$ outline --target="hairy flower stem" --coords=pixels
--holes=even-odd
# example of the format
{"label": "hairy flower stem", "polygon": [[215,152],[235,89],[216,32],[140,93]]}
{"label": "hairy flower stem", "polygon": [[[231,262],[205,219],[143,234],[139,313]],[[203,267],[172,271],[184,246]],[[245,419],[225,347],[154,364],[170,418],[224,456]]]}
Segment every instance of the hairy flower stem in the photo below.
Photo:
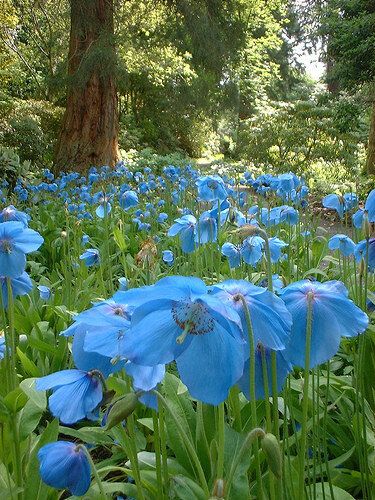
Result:
{"label": "hairy flower stem", "polygon": [[313,295],[310,291],[307,296],[308,306],[307,312],[306,331],[305,358],[304,379],[303,392],[302,411],[301,434],[301,441],[299,453],[299,470],[298,493],[298,498],[302,500],[305,498],[305,462],[307,438],[308,401],[309,379],[311,345],[313,313]]}
{"label": "hairy flower stem", "polygon": [[16,369],[16,354],[17,342],[15,329],[14,322],[14,303],[11,279],[7,278],[8,311],[9,330],[9,334],[8,336],[10,351],[7,355],[9,356],[10,371],[12,390],[18,386],[18,379]]}
{"label": "hairy flower stem", "polygon": [[108,497],[107,496],[104,490],[103,485],[100,478],[94,462],[89,452],[86,447],[86,446],[80,444],[76,447],[80,449],[85,453],[85,454],[90,464],[96,483],[97,483],[100,494],[100,498],[102,499],[106,499]]}
{"label": "hairy flower stem", "polygon": [[223,479],[224,469],[224,458],[225,436],[225,410],[224,403],[221,403],[218,407],[218,427],[217,425],[218,431],[218,458],[216,475],[218,479]]}
{"label": "hairy flower stem", "polygon": [[[253,443],[257,443],[256,438],[264,438],[265,432],[260,428],[253,428],[247,436],[240,449],[236,456],[235,456],[230,469],[226,484],[226,490],[227,498],[230,498],[230,491],[234,476],[238,466],[240,464],[243,457]],[[258,495],[257,498],[261,498]]]}
{"label": "hairy flower stem", "polygon": [[161,456],[162,468],[163,486],[166,491],[166,496],[168,496],[168,492],[169,478],[167,458],[168,458],[167,451],[165,421],[165,410],[158,397],[158,404],[159,432],[160,436]]}
{"label": "hairy flower stem", "polygon": [[161,451],[160,442],[159,425],[157,412],[153,411],[152,413],[154,434],[154,445],[155,455],[156,471],[157,487],[158,497],[162,500],[165,498],[164,489],[163,487],[162,468]]}
{"label": "hairy flower stem", "polygon": [[210,491],[208,487],[207,481],[197,453],[189,438],[183,428],[179,420],[172,409],[170,407],[167,401],[158,391],[154,390],[153,392],[158,396],[159,404],[161,403],[166,410],[168,411],[174,422],[181,438],[182,442],[190,456],[195,468],[202,488],[207,496],[208,498],[210,495]]}
{"label": "hairy flower stem", "polygon": [[[268,376],[267,365],[264,347],[261,346],[262,370],[264,389],[264,396],[266,419],[266,428],[267,432],[271,432],[272,430],[271,410],[269,396],[269,389]],[[275,494],[274,475],[269,473],[269,480],[270,494],[271,500],[275,500]]]}
{"label": "hairy flower stem", "polygon": [[[254,337],[250,313],[247,303],[244,297],[241,294],[240,299],[243,306],[248,331],[248,335],[250,351],[249,366],[250,399],[251,415],[252,425],[255,429],[257,426],[257,411],[256,406],[255,383],[255,352]],[[257,485],[257,499],[262,500],[263,498],[263,484],[260,464],[259,449],[258,443],[255,440],[254,445],[254,451],[256,467]]]}

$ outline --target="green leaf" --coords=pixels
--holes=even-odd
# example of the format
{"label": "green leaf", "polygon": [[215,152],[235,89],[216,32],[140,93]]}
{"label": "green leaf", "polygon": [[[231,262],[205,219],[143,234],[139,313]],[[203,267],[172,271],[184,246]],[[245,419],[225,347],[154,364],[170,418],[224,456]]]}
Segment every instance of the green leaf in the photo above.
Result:
{"label": "green leaf", "polygon": [[45,391],[38,391],[35,387],[35,378],[29,378],[24,380],[20,382],[20,387],[22,390],[34,404],[44,411],[47,407],[47,399]]}
{"label": "green leaf", "polygon": [[316,491],[315,500],[354,500],[354,497],[344,490],[336,486],[332,485],[333,495],[332,497],[329,484],[330,483],[326,482],[324,483],[320,483],[316,484]]}
{"label": "green leaf", "polygon": [[17,347],[17,353],[22,365],[22,366],[27,374],[33,377],[38,377],[41,375],[39,370],[32,360],[31,360],[24,354],[22,350]]}

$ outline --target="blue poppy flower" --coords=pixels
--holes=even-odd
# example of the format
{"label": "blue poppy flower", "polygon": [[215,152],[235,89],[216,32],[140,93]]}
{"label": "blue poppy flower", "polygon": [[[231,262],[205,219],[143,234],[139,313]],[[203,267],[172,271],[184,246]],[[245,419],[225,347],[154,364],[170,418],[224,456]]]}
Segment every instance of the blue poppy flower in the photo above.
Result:
{"label": "blue poppy flower", "polygon": [[89,242],[90,238],[87,234],[83,234],[82,237],[81,242],[84,247],[88,242]]}
{"label": "blue poppy flower", "polygon": [[347,257],[354,254],[355,247],[356,247],[355,243],[347,235],[343,234],[337,234],[330,238],[328,245],[329,250],[339,250],[343,255]]}
{"label": "blue poppy flower", "polygon": [[39,290],[40,298],[43,300],[49,300],[49,299],[51,296],[51,292],[50,288],[44,285],[40,285],[36,288]]}
{"label": "blue poppy flower", "polygon": [[186,253],[190,253],[194,251],[196,246],[195,236],[196,234],[196,226],[197,222],[195,217],[189,214],[187,215],[183,215],[181,218],[175,219],[174,224],[170,228],[167,235],[171,237],[179,235],[182,250]]}
{"label": "blue poppy flower", "polygon": [[245,224],[246,224],[246,218],[243,213],[238,210],[238,209],[234,207],[230,207],[221,212],[220,215],[220,224],[222,225],[226,222],[230,222],[231,224],[235,224],[240,227],[241,226]]}
{"label": "blue poppy flower", "polygon": [[261,259],[263,254],[264,242],[263,238],[256,236],[250,236],[243,241],[240,252],[243,259],[246,263],[252,266],[256,266],[256,265]]}
{"label": "blue poppy flower", "polygon": [[218,298],[207,294],[207,287],[199,278],[174,276],[161,279],[147,294],[148,300],[134,310],[131,321],[131,327],[125,342],[126,356],[136,364],[151,366],[168,363],[175,360],[182,381],[188,388],[192,396],[204,402],[216,405],[226,399],[229,389],[240,377],[243,371],[243,342],[240,318],[236,312],[222,303]]}
{"label": "blue poppy flower", "polygon": [[170,267],[173,264],[174,260],[174,255],[172,251],[168,250],[164,250],[162,253],[162,256],[163,262],[167,263]]}
{"label": "blue poppy flower", "polygon": [[26,263],[26,254],[36,251],[44,241],[41,235],[37,232],[24,226],[23,222],[13,221],[0,223],[0,276],[15,278],[21,275],[25,269]]}
{"label": "blue poppy flower", "polygon": [[[255,346],[259,343],[266,347],[276,350],[284,349],[288,343],[291,329],[292,319],[290,314],[282,300],[274,294],[263,288],[244,280],[227,280],[212,287],[212,294],[220,299],[220,301],[236,311],[240,317],[243,331],[246,332],[246,338],[249,334],[244,311],[243,304],[239,297],[243,296],[249,309],[251,320]],[[247,347],[246,357],[248,357],[248,347]]]}
{"label": "blue poppy flower", "polygon": [[363,240],[356,245],[354,252],[355,257],[357,262],[361,262],[361,259],[366,259],[367,253],[367,247],[368,249],[368,268],[371,273],[375,270],[375,238],[370,238],[367,243],[367,240]]}
{"label": "blue poppy flower", "polygon": [[[273,394],[272,383],[272,363],[271,358],[272,350],[258,345],[255,350],[255,396],[257,400],[265,398],[265,382],[263,374],[263,361],[266,365],[267,381],[269,396],[277,396],[283,388],[286,378],[293,368],[291,364],[285,357],[285,350],[276,351],[276,368],[277,394]],[[244,372],[238,383],[240,388],[248,400],[250,400],[250,358],[245,363],[244,368]],[[263,350],[264,355],[261,354]]]}
{"label": "blue poppy flower", "polygon": [[330,194],[324,197],[322,201],[324,207],[336,210],[340,218],[343,218],[344,214],[348,211],[355,207],[358,201],[357,196],[352,193],[346,193],[342,196],[335,194]]}
{"label": "blue poppy flower", "polygon": [[73,424],[85,418],[95,420],[98,416],[97,409],[103,397],[102,385],[98,378],[90,372],[74,369],[63,370],[41,378],[37,379],[36,384],[36,389],[41,391],[52,389],[53,393],[49,398],[49,408],[52,414],[60,419],[65,424]]}
{"label": "blue poppy flower", "polygon": [[363,224],[364,214],[365,216],[365,211],[362,209],[358,209],[352,216],[352,220],[353,224],[356,229],[361,229]]}
{"label": "blue poppy flower", "polygon": [[137,206],[139,202],[137,193],[134,191],[126,191],[120,195],[119,200],[120,207],[124,210],[128,210],[133,207]]}
{"label": "blue poppy flower", "polygon": [[373,189],[369,194],[366,200],[365,205],[365,210],[367,211],[368,215],[369,222],[375,222],[375,189]]}
{"label": "blue poppy flower", "polygon": [[273,238],[269,238],[269,245],[271,258],[271,262],[274,263],[278,262],[283,256],[282,253],[283,249],[287,247],[289,245],[288,244],[276,237],[271,237]]}
{"label": "blue poppy flower", "polygon": [[157,220],[160,223],[164,223],[168,218],[168,214],[167,214],[163,212],[159,214]]}
{"label": "blue poppy flower", "polygon": [[299,219],[299,215],[298,211],[294,208],[290,206],[282,206],[280,212],[280,222],[285,222],[290,225],[295,225],[297,224]]}
{"label": "blue poppy flower", "polygon": [[[273,290],[277,293],[285,286],[283,281],[281,277],[277,274],[273,274],[272,279]],[[268,280],[269,279],[265,278],[259,284],[260,287],[267,288],[268,286]]]}
{"label": "blue poppy flower", "polygon": [[165,364],[160,364],[153,366],[146,366],[138,365],[134,363],[128,361],[125,366],[125,369],[128,375],[132,377],[135,390],[150,391],[156,387],[163,379],[165,374]]}
{"label": "blue poppy flower", "polygon": [[47,444],[41,447],[38,452],[39,468],[40,475],[43,481],[48,485],[57,489],[68,489],[74,496],[83,496],[88,490],[91,483],[91,469],[90,464],[85,452],[80,445],[67,441],[58,441],[56,442]]}
{"label": "blue poppy flower", "polygon": [[213,201],[217,200],[224,201],[227,197],[227,191],[223,179],[218,175],[210,175],[208,176],[203,176],[198,178],[196,182],[198,189],[198,195],[201,200],[206,201]]}
{"label": "blue poppy flower", "polygon": [[[14,297],[20,296],[28,294],[31,291],[33,286],[30,278],[26,272],[24,272],[16,278],[11,278],[11,284],[13,298]],[[7,308],[8,304],[8,290],[7,281],[5,277],[0,277],[0,285],[2,290],[3,304],[4,308]]]}
{"label": "blue poppy flower", "polygon": [[30,219],[29,215],[23,212],[16,209],[13,205],[9,205],[9,206],[3,209],[0,213],[0,224],[1,222],[12,221],[18,221],[22,223],[26,228]]}
{"label": "blue poppy flower", "polygon": [[217,238],[217,223],[216,219],[211,215],[210,211],[206,211],[202,213],[199,219],[198,224],[196,229],[195,238],[196,243],[201,244],[205,244],[209,242],[214,242]]}
{"label": "blue poppy flower", "polygon": [[317,281],[303,280],[286,286],[281,292],[281,296],[292,316],[293,322],[288,352],[288,356],[293,365],[305,367],[305,353],[308,301],[308,297],[312,296],[312,324],[310,366],[312,368],[327,361],[338,352],[341,336],[348,337],[353,337],[365,331],[368,325],[368,316],[349,299],[347,290],[341,281],[330,281],[323,283]]}
{"label": "blue poppy flower", "polygon": [[79,258],[84,262],[87,267],[97,264],[100,262],[100,258],[99,251],[96,249],[88,249],[82,254],[81,254]]}
{"label": "blue poppy flower", "polygon": [[235,268],[240,266],[241,258],[240,248],[233,244],[229,242],[225,242],[227,243],[224,243],[221,249],[221,253],[227,257],[228,259],[230,268]]}

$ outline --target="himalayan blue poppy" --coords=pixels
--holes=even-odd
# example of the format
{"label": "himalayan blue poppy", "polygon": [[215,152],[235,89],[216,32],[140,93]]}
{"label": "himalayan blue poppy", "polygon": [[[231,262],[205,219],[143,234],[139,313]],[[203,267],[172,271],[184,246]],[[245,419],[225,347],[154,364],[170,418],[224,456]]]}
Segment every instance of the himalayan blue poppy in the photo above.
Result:
{"label": "himalayan blue poppy", "polygon": [[39,291],[40,298],[43,300],[49,300],[51,296],[51,291],[49,287],[44,285],[39,285],[37,288]]}
{"label": "himalayan blue poppy", "polygon": [[59,441],[43,445],[38,452],[39,468],[40,475],[43,481],[48,485],[57,489],[68,489],[73,495],[80,496],[84,495],[89,489],[91,482],[91,469],[90,464],[85,452],[80,445],[67,441]]}
{"label": "himalayan blue poppy", "polygon": [[368,215],[369,222],[375,222],[375,189],[373,189],[369,194],[366,200],[365,205],[365,210],[367,211]]}
{"label": "himalayan blue poppy", "polygon": [[263,238],[259,236],[249,236],[243,241],[240,252],[243,259],[246,263],[252,266],[256,266],[256,265],[261,259],[263,254],[264,242]]}
{"label": "himalayan blue poppy", "polygon": [[217,223],[216,219],[211,215],[210,211],[205,211],[200,217],[197,226],[195,235],[195,239],[196,243],[201,244],[205,244],[209,242],[214,242],[217,238]]}
{"label": "himalayan blue poppy", "polygon": [[289,245],[288,244],[276,237],[271,237],[273,238],[269,238],[269,246],[270,250],[271,262],[274,263],[278,262],[283,256],[282,252],[284,248],[285,248]]}
{"label": "himalayan blue poppy", "polygon": [[312,314],[312,321],[310,363],[311,368],[327,361],[338,352],[341,336],[348,337],[355,337],[365,331],[368,325],[368,316],[348,298],[348,292],[343,283],[339,281],[330,281],[323,283],[317,281],[303,280],[288,285],[281,292],[281,296],[291,314],[293,321],[288,353],[289,360],[295,365],[305,367],[305,351],[308,307],[309,300],[311,300]]}
{"label": "himalayan blue poppy", "polygon": [[[243,304],[239,297],[244,298],[249,309],[255,345],[260,343],[264,346],[276,350],[284,349],[288,343],[290,334],[292,321],[291,316],[284,303],[279,297],[262,287],[257,286],[245,280],[227,280],[212,287],[212,294],[225,304],[236,311],[240,317],[243,331],[246,332],[246,339],[249,334]],[[248,351],[245,356],[248,357]]]}
{"label": "himalayan blue poppy", "polygon": [[371,238],[368,240],[363,240],[356,245],[354,252],[355,257],[358,263],[362,259],[366,259],[367,255],[367,248],[368,250],[368,268],[372,273],[375,269],[375,238]]}
{"label": "himalayan blue poppy", "polygon": [[192,215],[188,214],[181,217],[182,218],[175,219],[174,224],[170,228],[167,235],[171,237],[179,235],[182,250],[186,253],[190,253],[194,251],[196,247],[196,229],[197,219]]}
{"label": "himalayan blue poppy", "polygon": [[137,193],[134,191],[128,190],[130,191],[126,191],[119,196],[119,203],[121,208],[126,211],[133,207],[137,206],[139,202]]}
{"label": "himalayan blue poppy", "polygon": [[0,213],[0,224],[1,222],[12,221],[18,221],[22,223],[26,228],[30,219],[30,216],[24,212],[17,210],[13,205],[9,205],[9,206],[3,209]]}
{"label": "himalayan blue poppy", "polygon": [[37,379],[36,384],[37,390],[47,390],[52,389],[53,393],[49,398],[49,408],[52,414],[60,419],[65,424],[73,424],[85,418],[95,420],[98,416],[97,409],[103,397],[103,392],[102,385],[96,375],[82,370],[72,369],[60,371],[44,377]]}
{"label": "himalayan blue poppy", "polygon": [[[11,278],[11,285],[12,293],[13,297],[22,296],[27,294],[31,291],[33,286],[30,278],[26,272],[24,272],[16,278]],[[3,303],[4,308],[7,308],[8,304],[8,290],[7,281],[5,277],[0,277],[0,284],[2,293]]]}
{"label": "himalayan blue poppy", "polygon": [[341,254],[347,257],[354,254],[354,251],[356,246],[351,238],[344,234],[337,234],[330,238],[328,245],[329,250],[340,250]]}
{"label": "himalayan blue poppy", "polygon": [[100,261],[100,257],[98,249],[94,249],[90,248],[92,249],[88,249],[82,254],[81,254],[79,258],[84,262],[87,267],[89,267],[98,264]]}
{"label": "himalayan blue poppy", "polygon": [[162,253],[162,258],[163,262],[164,262],[170,266],[173,264],[174,260],[174,255],[172,251],[168,250],[164,250]]}
{"label": "himalayan blue poppy", "polygon": [[203,176],[198,178],[196,182],[198,189],[198,195],[201,200],[206,201],[213,201],[217,200],[224,201],[227,197],[227,191],[223,180],[220,176],[216,175],[211,175],[207,176]]}
{"label": "himalayan blue poppy", "polygon": [[127,357],[136,364],[151,366],[168,363],[175,360],[182,381],[188,388],[192,396],[204,402],[216,405],[225,400],[231,387],[242,375],[244,362],[243,353],[243,339],[240,319],[236,311],[222,303],[218,298],[207,294],[207,287],[199,278],[174,276],[161,279],[147,294],[148,300],[134,310],[131,321],[131,327],[125,342]]}
{"label": "himalayan blue poppy", "polygon": [[240,266],[241,261],[241,257],[240,248],[237,246],[229,242],[227,242],[222,245],[221,252],[224,255],[228,258],[230,268],[235,268]]}
{"label": "himalayan blue poppy", "polygon": [[9,221],[0,223],[0,276],[15,278],[21,275],[25,269],[26,263],[26,254],[36,251],[44,241],[41,235],[37,232],[24,226],[23,222],[13,221]]}

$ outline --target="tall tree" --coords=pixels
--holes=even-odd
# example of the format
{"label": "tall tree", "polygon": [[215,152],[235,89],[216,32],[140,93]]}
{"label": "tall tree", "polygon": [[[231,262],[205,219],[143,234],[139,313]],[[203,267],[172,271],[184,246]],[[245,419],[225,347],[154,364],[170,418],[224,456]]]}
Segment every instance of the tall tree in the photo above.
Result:
{"label": "tall tree", "polygon": [[70,11],[71,23],[68,62],[68,92],[66,110],[64,116],[60,135],[55,154],[55,165],[57,170],[65,167],[78,169],[82,171],[91,166],[113,165],[119,157],[118,146],[118,109],[115,74],[116,70],[116,54],[114,40],[114,23],[113,0],[70,0]]}
{"label": "tall tree", "polygon": [[330,55],[334,63],[330,73],[333,81],[337,80],[341,88],[353,91],[362,90],[366,96],[366,100],[371,104],[371,121],[368,142],[366,168],[368,175],[375,175],[375,4],[373,0],[328,0],[325,14],[322,20],[322,31],[329,39]]}

